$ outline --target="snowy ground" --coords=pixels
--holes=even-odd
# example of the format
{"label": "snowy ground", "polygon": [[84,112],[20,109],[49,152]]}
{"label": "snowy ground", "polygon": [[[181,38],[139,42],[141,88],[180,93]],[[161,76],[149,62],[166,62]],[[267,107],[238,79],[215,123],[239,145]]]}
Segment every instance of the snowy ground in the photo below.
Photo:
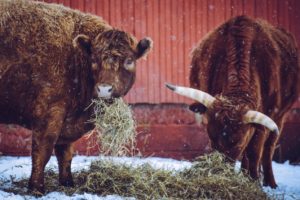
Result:
{"label": "snowy ground", "polygon": [[[292,166],[287,163],[283,164],[279,164],[274,162],[273,165],[276,180],[279,186],[275,191],[269,188],[264,188],[269,194],[285,194],[283,199],[300,199],[300,166]],[[2,156],[0,159],[0,179],[5,180],[10,180],[11,175],[12,176],[18,179],[24,177],[29,177],[31,170],[31,157],[6,157]],[[170,170],[181,170],[190,167],[192,163],[185,161],[179,161],[171,159],[155,158],[131,158],[125,157],[121,158],[107,157],[101,157],[100,159],[110,159],[117,163],[128,164],[134,167],[145,163],[149,163],[153,167],[157,169],[162,168]],[[52,192],[38,199],[44,200],[49,199],[60,200],[62,199],[67,200],[71,199],[77,200],[81,200],[85,199],[90,200],[111,200],[126,199],[119,196],[113,195],[103,197],[91,194],[77,194],[70,197],[58,192]],[[83,169],[87,169],[92,161],[100,158],[98,157],[75,156],[73,160],[72,165],[72,171],[77,171]],[[22,196],[9,193],[0,190],[0,200],[34,200],[38,198],[28,196]],[[47,168],[57,169],[57,165],[56,158],[53,156],[47,165]],[[9,187],[9,183],[8,185],[5,187]]]}

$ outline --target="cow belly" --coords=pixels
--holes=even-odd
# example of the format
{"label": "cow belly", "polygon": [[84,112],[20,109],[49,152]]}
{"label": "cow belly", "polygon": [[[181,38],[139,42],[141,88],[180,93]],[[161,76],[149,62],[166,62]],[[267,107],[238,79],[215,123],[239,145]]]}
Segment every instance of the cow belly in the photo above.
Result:
{"label": "cow belly", "polygon": [[0,102],[0,122],[5,123],[16,123],[21,125],[26,124],[27,119],[30,116],[29,111],[31,108],[31,102],[34,97],[34,93],[31,86],[32,85],[31,78],[31,69],[29,65],[23,64],[18,64],[7,66],[2,66],[0,61],[0,97],[1,101]]}

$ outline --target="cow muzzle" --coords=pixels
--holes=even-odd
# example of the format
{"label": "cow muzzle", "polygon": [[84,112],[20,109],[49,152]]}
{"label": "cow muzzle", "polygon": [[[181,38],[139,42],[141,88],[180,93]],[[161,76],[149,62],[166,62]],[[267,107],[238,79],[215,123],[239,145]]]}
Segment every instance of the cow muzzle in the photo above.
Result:
{"label": "cow muzzle", "polygon": [[113,88],[114,87],[108,84],[100,84],[96,86],[96,91],[99,98],[103,98],[107,99],[112,98]]}

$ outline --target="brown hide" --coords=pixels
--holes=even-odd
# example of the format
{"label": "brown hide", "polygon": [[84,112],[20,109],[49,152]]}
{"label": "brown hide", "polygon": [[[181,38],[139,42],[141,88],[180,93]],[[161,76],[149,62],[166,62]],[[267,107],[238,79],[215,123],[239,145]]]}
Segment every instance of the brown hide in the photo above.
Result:
{"label": "brown hide", "polygon": [[234,160],[242,158],[242,167],[248,170],[251,176],[257,180],[262,165],[264,175],[264,184],[272,187],[276,187],[276,183],[273,175],[271,162],[278,137],[260,125],[248,124],[244,124],[242,118],[245,113],[249,110],[255,110],[263,113],[272,118],[277,124],[281,132],[285,114],[295,101],[299,90],[299,64],[296,43],[292,35],[280,28],[276,28],[262,20],[254,20],[245,16],[239,16],[231,19],[207,35],[193,51],[192,66],[190,76],[190,83],[192,87],[208,93],[216,98],[211,108],[205,108],[202,104],[198,103],[193,104],[189,107],[195,111],[205,113],[208,120],[207,129],[211,142],[212,147],[224,153],[230,158]]}
{"label": "brown hide", "polygon": [[30,189],[40,192],[44,192],[44,168],[54,148],[59,164],[59,178],[60,184],[67,186],[73,185],[71,173],[72,147],[71,143],[93,128],[93,124],[85,123],[90,119],[93,108],[86,109],[91,103],[92,98],[99,97],[119,97],[125,95],[132,86],[135,79],[135,63],[137,59],[145,55],[151,47],[151,40],[143,39],[138,43],[135,38],[126,32],[114,29],[99,17],[67,8],[60,5],[18,0],[13,1],[4,0],[0,2],[0,107],[0,123],[13,123],[22,125],[33,130],[32,149],[32,172],[29,184]]}

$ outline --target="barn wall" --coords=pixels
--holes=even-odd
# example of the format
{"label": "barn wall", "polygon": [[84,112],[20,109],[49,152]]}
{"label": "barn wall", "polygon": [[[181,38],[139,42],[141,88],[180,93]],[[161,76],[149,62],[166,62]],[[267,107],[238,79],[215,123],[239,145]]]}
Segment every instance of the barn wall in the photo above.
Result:
{"label": "barn wall", "polygon": [[275,25],[280,25],[293,33],[300,43],[300,26],[298,25],[300,20],[300,0],[47,0],[46,2],[62,3],[66,6],[95,14],[101,16],[112,25],[132,33],[139,39],[145,36],[150,36],[154,41],[154,49],[147,61],[142,61],[138,63],[137,78],[136,83],[125,99],[130,103],[145,102],[150,103],[177,102],[187,102],[189,101],[165,89],[164,83],[169,82],[184,85],[189,85],[188,79],[190,58],[190,51],[199,41],[205,34],[231,17],[242,14],[246,14],[255,17],[263,18]]}

